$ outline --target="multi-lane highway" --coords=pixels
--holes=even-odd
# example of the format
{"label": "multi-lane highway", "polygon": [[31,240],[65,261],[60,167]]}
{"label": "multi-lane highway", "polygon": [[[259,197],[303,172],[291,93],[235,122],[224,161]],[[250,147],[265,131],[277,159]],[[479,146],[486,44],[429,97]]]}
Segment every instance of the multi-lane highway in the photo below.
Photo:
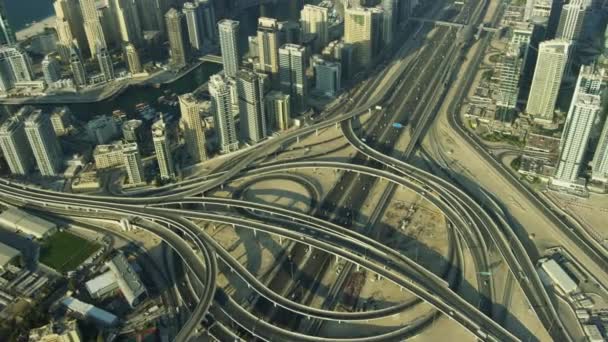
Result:
{"label": "multi-lane highway", "polygon": [[[390,185],[372,217],[379,218],[397,186],[416,193],[442,212],[459,238],[454,238],[454,263],[464,262],[458,253],[460,241],[482,247],[472,250],[475,269],[484,270],[489,266],[488,248],[495,245],[546,329],[555,340],[570,341],[551,299],[538,276],[528,250],[522,245],[498,206],[493,201],[481,206],[470,196],[452,183],[408,163],[452,84],[455,69],[469,43],[454,26],[438,27],[427,41],[414,36],[398,54],[399,63],[387,65],[376,78],[369,79],[353,96],[360,97],[353,100],[347,97],[331,111],[314,119],[301,128],[269,140],[232,160],[219,172],[148,191],[134,192],[126,196],[99,196],[59,193],[4,180],[0,181],[0,201],[57,216],[88,217],[116,220],[126,216],[140,217],[143,228],[157,235],[174,249],[187,266],[198,303],[175,340],[184,341],[198,334],[205,316],[209,314],[219,321],[217,329],[222,336],[234,336],[228,327],[234,324],[251,336],[270,341],[318,341],[317,335],[311,330],[306,333],[275,324],[259,317],[243,307],[216,285],[218,262],[264,300],[298,318],[345,322],[372,321],[388,317],[409,308],[413,302],[399,303],[385,309],[359,312],[334,311],[331,303],[318,308],[283,295],[258,279],[204,230],[192,222],[200,220],[276,235],[325,254],[330,258],[340,258],[380,276],[415,295],[480,339],[486,341],[517,341],[526,337],[507,330],[493,318],[493,305],[497,303],[493,282],[477,279],[477,289],[481,302],[470,303],[457,293],[463,275],[445,280],[379,241],[348,227],[350,221],[342,218],[359,213],[367,195],[357,187],[370,189],[380,178]],[[325,199],[310,185],[313,207],[318,203],[319,211],[306,214],[235,198],[230,199],[204,196],[228,183],[240,179],[283,177],[299,182],[304,180],[285,172],[302,169],[324,169],[341,170],[344,175],[334,190]],[[267,157],[280,152],[299,139],[333,126],[341,129],[347,141],[358,152],[351,162],[341,162],[312,160],[268,162]],[[357,334],[347,338],[324,338],[323,341],[401,341],[426,324],[420,321],[383,334],[361,337]],[[468,1],[455,20],[460,25],[475,25],[481,20],[486,1]],[[410,123],[410,143],[401,151],[393,148],[403,132],[390,127],[392,122]],[[381,106],[380,114],[355,129],[352,123],[377,106]],[[589,247],[589,255],[596,259],[601,257],[588,241],[580,241]],[[417,27],[417,33],[425,33],[425,24]],[[452,117],[455,128],[459,127],[457,117]]]}

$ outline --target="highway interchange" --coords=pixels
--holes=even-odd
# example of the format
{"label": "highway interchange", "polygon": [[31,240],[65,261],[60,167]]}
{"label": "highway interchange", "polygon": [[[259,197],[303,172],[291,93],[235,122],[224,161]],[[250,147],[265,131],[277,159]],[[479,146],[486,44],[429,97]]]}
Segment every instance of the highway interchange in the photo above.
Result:
{"label": "highway interchange", "polygon": [[[497,300],[492,279],[486,282],[478,277],[476,287],[482,302],[471,304],[456,292],[463,275],[441,278],[383,243],[348,228],[348,223],[341,220],[346,212],[357,213],[367,194],[357,189],[374,187],[381,179],[389,184],[378,208],[381,213],[396,187],[404,187],[422,196],[442,212],[455,232],[453,239],[477,246],[473,256],[476,270],[486,269],[489,262],[486,252],[494,246],[506,262],[530,304],[553,339],[561,341],[571,340],[561,321],[550,297],[538,276],[529,250],[521,243],[498,204],[490,200],[483,205],[451,182],[408,163],[451,86],[458,66],[470,44],[471,37],[463,37],[461,31],[452,27],[438,27],[430,38],[424,41],[416,34],[395,54],[400,57],[385,66],[378,75],[369,79],[331,111],[311,120],[303,127],[266,141],[210,175],[191,179],[153,190],[121,196],[95,196],[53,192],[6,180],[0,181],[0,201],[57,216],[99,218],[117,220],[126,217],[139,217],[143,228],[158,236],[175,250],[189,270],[188,274],[198,302],[175,340],[184,341],[199,334],[204,317],[211,315],[225,327],[235,324],[251,335],[267,341],[318,341],[313,328],[307,334],[276,325],[253,314],[216,286],[220,263],[235,274],[262,298],[298,317],[323,321],[372,321],[399,313],[414,303],[404,302],[385,309],[357,312],[333,311],[332,304],[316,308],[283,296],[261,281],[194,222],[199,220],[272,234],[322,252],[329,258],[340,258],[380,276],[407,290],[459,324],[482,341],[518,341],[528,336],[515,336],[492,317],[492,307]],[[236,198],[231,199],[209,196],[214,190],[238,179],[256,179],[287,174],[290,170],[323,169],[344,171],[341,186],[350,191],[335,191],[318,202],[319,212],[306,214]],[[286,150],[292,144],[325,128],[340,128],[349,145],[358,152],[351,162],[304,160],[274,162],[268,157]],[[424,320],[380,335],[348,338],[325,338],[324,341],[393,341],[405,339],[427,325],[433,314]],[[485,13],[486,1],[470,2],[453,20],[476,27]],[[404,151],[393,151],[392,147],[404,132],[390,126],[392,122],[408,123],[411,140]],[[605,261],[590,242],[586,242],[590,255],[602,265]],[[455,114],[451,123],[473,144],[478,143],[464,131]],[[565,225],[551,210],[547,215],[560,226]],[[425,23],[417,27],[417,32],[426,32],[432,25]],[[366,122],[361,122],[361,116],[371,112],[375,114]],[[464,261],[455,253],[452,257],[457,265]],[[480,44],[487,44],[488,36]],[[573,239],[582,239],[574,233]]]}

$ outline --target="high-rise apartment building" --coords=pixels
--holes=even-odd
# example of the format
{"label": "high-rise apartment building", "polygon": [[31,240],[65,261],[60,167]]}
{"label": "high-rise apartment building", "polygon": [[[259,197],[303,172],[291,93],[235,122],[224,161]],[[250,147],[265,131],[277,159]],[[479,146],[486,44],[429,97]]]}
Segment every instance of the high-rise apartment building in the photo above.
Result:
{"label": "high-rise apartment building", "polygon": [[6,92],[13,88],[15,81],[12,72],[12,70],[8,56],[0,53],[0,91]]}
{"label": "high-rise apartment building", "polygon": [[564,40],[552,40],[543,42],[539,46],[538,59],[535,70],[526,110],[528,114],[533,116],[535,120],[542,122],[551,122],[553,119],[555,107],[563,77],[566,69],[570,48],[570,43]]}
{"label": "high-rise apartment building", "polygon": [[0,45],[11,45],[17,42],[15,34],[8,20],[8,15],[6,11],[5,0],[0,0]]}
{"label": "high-rise apartment building", "polygon": [[305,47],[294,44],[286,44],[279,49],[279,56],[280,70],[279,72],[281,88],[283,92],[290,95],[291,99],[292,109],[296,111],[300,111],[304,109],[308,93],[306,73],[307,52]]}
{"label": "high-rise apartment building", "polygon": [[105,40],[105,47],[112,49],[120,47],[123,42],[121,31],[118,19],[119,19],[114,9],[107,0],[101,1],[96,1],[96,6],[98,15],[98,19],[101,25],[101,26]]}
{"label": "high-rise apartment building", "polygon": [[317,37],[317,41],[316,48],[323,48],[329,41],[328,14],[329,8],[307,4],[302,8],[300,21],[303,34],[315,34]]}
{"label": "high-rise apartment building", "polygon": [[143,165],[137,142],[122,145],[122,150],[123,160],[124,166],[126,170],[129,184],[140,184],[145,182],[145,178]]}
{"label": "high-rise apartment building", "polygon": [[99,16],[95,0],[79,0],[82,14],[84,29],[88,44],[89,50],[92,55],[96,54],[100,48],[107,48],[107,44],[106,39]]}
{"label": "high-rise apartment building", "polygon": [[160,119],[155,122],[152,126],[152,134],[154,147],[158,165],[160,172],[160,176],[162,180],[169,180],[175,178],[175,174],[171,149],[170,148],[170,142],[166,125],[161,115]]}
{"label": "high-rise apartment building", "polygon": [[223,19],[218,24],[219,37],[224,70],[225,75],[231,77],[235,77],[239,69],[241,56],[238,45],[239,25],[238,21]]}
{"label": "high-rise apartment building", "polygon": [[136,119],[131,119],[123,122],[122,127],[122,132],[124,140],[129,143],[134,143],[132,142],[140,143],[142,139],[143,134],[142,129],[143,131],[143,121]]}
{"label": "high-rise apartment building", "polygon": [[563,39],[570,42],[577,42],[581,37],[583,30],[585,20],[589,14],[591,9],[591,2],[588,0],[572,0],[568,3],[563,5],[556,35],[556,38]]}
{"label": "high-rise apartment building", "polygon": [[52,126],[56,136],[61,136],[66,135],[69,131],[71,124],[72,118],[70,109],[66,106],[58,107],[54,109],[52,114],[50,118]]}
{"label": "high-rise apartment building", "polygon": [[143,41],[143,31],[139,15],[136,4],[133,0],[111,0],[110,7],[116,18],[121,39],[123,43],[130,43],[140,47]]}
{"label": "high-rise apartment building", "polygon": [[592,174],[591,176],[592,180],[599,182],[608,183],[608,119],[604,124],[597,147],[595,151],[592,163]]}
{"label": "high-rise apartment building", "polygon": [[50,117],[39,109],[32,112],[25,120],[25,131],[31,149],[33,153],[39,170],[42,176],[56,176],[60,174],[63,163],[63,156],[60,144],[51,122]]}
{"label": "high-rise apartment building", "polygon": [[377,52],[381,41],[381,27],[383,11],[376,8],[348,8],[345,12],[345,20],[344,41],[353,45],[353,61],[356,66],[365,68],[369,66]]}
{"label": "high-rise apartment building", "polygon": [[278,55],[279,43],[278,20],[271,18],[262,17],[258,19],[257,39],[258,49],[259,71],[266,72],[275,75],[279,72],[279,67]]}
{"label": "high-rise apartment building", "polygon": [[164,15],[169,9],[169,2],[164,0],[139,0],[135,1],[139,15],[143,31],[159,31],[163,34],[165,31],[164,19]]}
{"label": "high-rise apartment building", "polygon": [[188,63],[190,51],[190,46],[187,41],[187,27],[183,13],[172,7],[165,15],[166,24],[169,41],[172,67],[179,69],[185,67]]}
{"label": "high-rise apartment building", "polygon": [[73,76],[74,84],[78,87],[87,85],[87,77],[86,72],[80,51],[77,46],[73,45],[70,50],[70,68]]}
{"label": "high-rise apartment building", "polygon": [[86,46],[86,36],[84,32],[84,27],[82,23],[82,14],[80,8],[79,0],[55,0],[53,4],[55,12],[55,27],[57,34],[57,43],[58,51],[64,60],[68,60],[71,47],[76,40],[76,44],[82,47]]}
{"label": "high-rise apartment building", "polygon": [[0,49],[0,56],[6,61],[10,67],[10,73],[14,82],[29,82],[33,80],[33,76],[32,65],[31,60],[26,51],[19,47],[13,46],[2,46]]}
{"label": "high-rise apartment building", "polygon": [[203,100],[198,93],[190,93],[179,96],[180,109],[181,113],[181,121],[184,131],[183,133],[185,142],[185,147],[189,155],[194,163],[199,163],[207,160],[207,154],[205,146],[206,142],[205,133],[205,126],[201,114],[201,105],[204,100]]}
{"label": "high-rise apartment building", "polygon": [[113,64],[110,53],[108,51],[106,47],[100,47],[96,54],[100,70],[104,76],[105,81],[108,82],[115,79],[115,76]]}
{"label": "high-rise apartment building", "polygon": [[584,156],[587,149],[591,132],[594,124],[602,109],[601,102],[601,93],[604,76],[605,73],[603,69],[597,69],[591,66],[583,66],[580,72],[575,91],[568,114],[560,146],[560,156],[555,175],[552,180],[552,184],[568,187],[585,185],[579,182],[579,175],[584,162]]}
{"label": "high-rise apartment building", "polygon": [[523,59],[521,55],[522,50],[520,45],[516,43],[510,43],[505,54],[501,58],[498,64],[498,89],[497,106],[507,111],[516,109],[520,87],[521,69],[523,66]]}
{"label": "high-rise apartment building", "polygon": [[61,67],[58,62],[56,58],[51,54],[47,54],[44,58],[41,64],[43,75],[45,82],[49,85],[61,79]]}
{"label": "high-rise apartment building", "polygon": [[212,0],[196,0],[197,3],[202,16],[202,25],[203,39],[206,41],[210,41],[216,43],[218,38],[217,26],[217,22],[214,5]]}
{"label": "high-rise apartment building", "polygon": [[266,96],[265,105],[266,115],[268,119],[268,123],[269,129],[281,131],[288,129],[291,124],[291,111],[290,96],[279,91],[271,91]]}
{"label": "high-rise apartment building", "polygon": [[204,33],[203,16],[202,9],[199,5],[195,0],[194,2],[188,2],[184,3],[182,11],[183,11],[187,25],[189,42],[191,47],[194,51],[202,51],[204,42]]}
{"label": "high-rise apartment building", "polygon": [[142,67],[138,51],[136,47],[132,43],[128,43],[124,45],[124,52],[129,70],[132,75],[138,74],[142,72]]}
{"label": "high-rise apartment building", "polygon": [[331,97],[335,96],[341,90],[341,64],[337,62],[327,61],[321,59],[317,59],[314,64],[315,82],[315,90],[319,93]]}
{"label": "high-rise apartment building", "polygon": [[212,100],[212,109],[214,116],[215,127],[218,138],[218,143],[221,153],[227,153],[238,149],[238,142],[234,118],[233,99],[235,85],[232,80],[222,75],[217,74],[212,76],[209,81],[209,90]]}
{"label": "high-rise apartment building", "polygon": [[382,29],[382,41],[385,46],[389,45],[393,42],[395,33],[397,28],[398,15],[396,12],[399,6],[399,0],[382,0],[381,5],[383,10]]}
{"label": "high-rise apartment building", "polygon": [[6,120],[0,127],[0,147],[7,163],[12,174],[24,176],[27,175],[34,165],[34,157],[26,136],[22,119],[14,116]]}
{"label": "high-rise apartment building", "polygon": [[240,130],[240,134],[242,141],[250,143],[256,143],[265,138],[268,134],[267,121],[264,102],[265,84],[267,76],[265,75],[242,69],[237,74],[236,82],[239,106]]}

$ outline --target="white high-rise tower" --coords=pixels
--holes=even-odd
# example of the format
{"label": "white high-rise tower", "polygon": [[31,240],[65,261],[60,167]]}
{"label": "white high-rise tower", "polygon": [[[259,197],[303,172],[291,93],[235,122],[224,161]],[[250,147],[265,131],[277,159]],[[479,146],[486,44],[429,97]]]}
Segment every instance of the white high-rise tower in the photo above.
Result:
{"label": "white high-rise tower", "polygon": [[169,180],[175,177],[173,162],[166,126],[161,115],[160,119],[152,125],[152,134],[155,151],[162,181],[163,180]]}
{"label": "white high-rise tower", "polygon": [[596,69],[591,66],[583,66],[581,70],[577,83],[571,105],[568,113],[560,147],[560,156],[557,168],[552,183],[556,185],[570,187],[581,184],[578,180],[583,161],[584,155],[587,149],[590,135],[592,128],[601,110],[601,93],[603,78],[605,73],[603,69]]}
{"label": "white high-rise tower", "polygon": [[60,145],[48,115],[44,114],[39,109],[33,111],[25,121],[25,130],[29,143],[30,147],[33,152],[40,173],[44,176],[56,176],[60,173],[63,162],[62,157],[62,153]]}
{"label": "white high-rise tower", "polygon": [[209,91],[212,98],[212,108],[215,119],[215,127],[218,137],[218,143],[221,153],[227,153],[238,149],[238,143],[233,112],[233,103],[234,85],[233,81],[226,77],[218,74],[211,76],[209,82]]}
{"label": "white high-rise tower", "polygon": [[570,47],[570,43],[564,40],[552,40],[543,42],[539,45],[539,51],[538,60],[535,69],[532,84],[526,109],[526,112],[540,122],[551,122],[553,119],[555,107],[560,88],[567,64]]}
{"label": "white high-rise tower", "polygon": [[223,19],[218,24],[219,36],[224,70],[225,74],[230,77],[235,77],[240,65],[240,54],[238,46],[239,22],[231,20]]}

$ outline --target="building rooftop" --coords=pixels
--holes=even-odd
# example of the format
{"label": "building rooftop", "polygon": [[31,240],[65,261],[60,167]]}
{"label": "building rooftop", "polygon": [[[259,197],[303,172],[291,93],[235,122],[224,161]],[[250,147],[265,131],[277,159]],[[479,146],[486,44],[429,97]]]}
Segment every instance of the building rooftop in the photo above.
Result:
{"label": "building rooftop", "polygon": [[0,269],[5,267],[10,261],[17,257],[21,255],[21,252],[14,248],[0,242]]}
{"label": "building rooftop", "polygon": [[138,301],[139,297],[146,293],[146,289],[135,270],[131,266],[125,256],[121,253],[118,253],[108,264],[108,265],[114,274],[118,282],[119,287],[129,304],[133,307]]}
{"label": "building rooftop", "polygon": [[108,271],[86,282],[85,286],[88,292],[92,295],[110,287],[116,284],[117,279],[112,271]]}
{"label": "building rooftop", "polygon": [[14,208],[10,208],[0,213],[0,225],[16,231],[22,231],[27,234],[35,236],[37,238],[43,238],[52,232],[57,228],[56,224],[40,218],[36,216],[31,215],[24,211]]}
{"label": "building rooftop", "polygon": [[113,325],[118,322],[118,317],[106,311],[72,297],[67,297],[63,299],[62,298],[61,303],[70,310],[77,313],[81,315],[95,320],[105,325]]}
{"label": "building rooftop", "polygon": [[576,283],[563,269],[555,260],[550,259],[540,265],[542,268],[555,284],[563,290],[567,294],[575,292],[578,287]]}
{"label": "building rooftop", "polygon": [[97,145],[94,150],[93,153],[95,155],[108,153],[122,151],[123,145],[122,143],[118,142],[119,143]]}

